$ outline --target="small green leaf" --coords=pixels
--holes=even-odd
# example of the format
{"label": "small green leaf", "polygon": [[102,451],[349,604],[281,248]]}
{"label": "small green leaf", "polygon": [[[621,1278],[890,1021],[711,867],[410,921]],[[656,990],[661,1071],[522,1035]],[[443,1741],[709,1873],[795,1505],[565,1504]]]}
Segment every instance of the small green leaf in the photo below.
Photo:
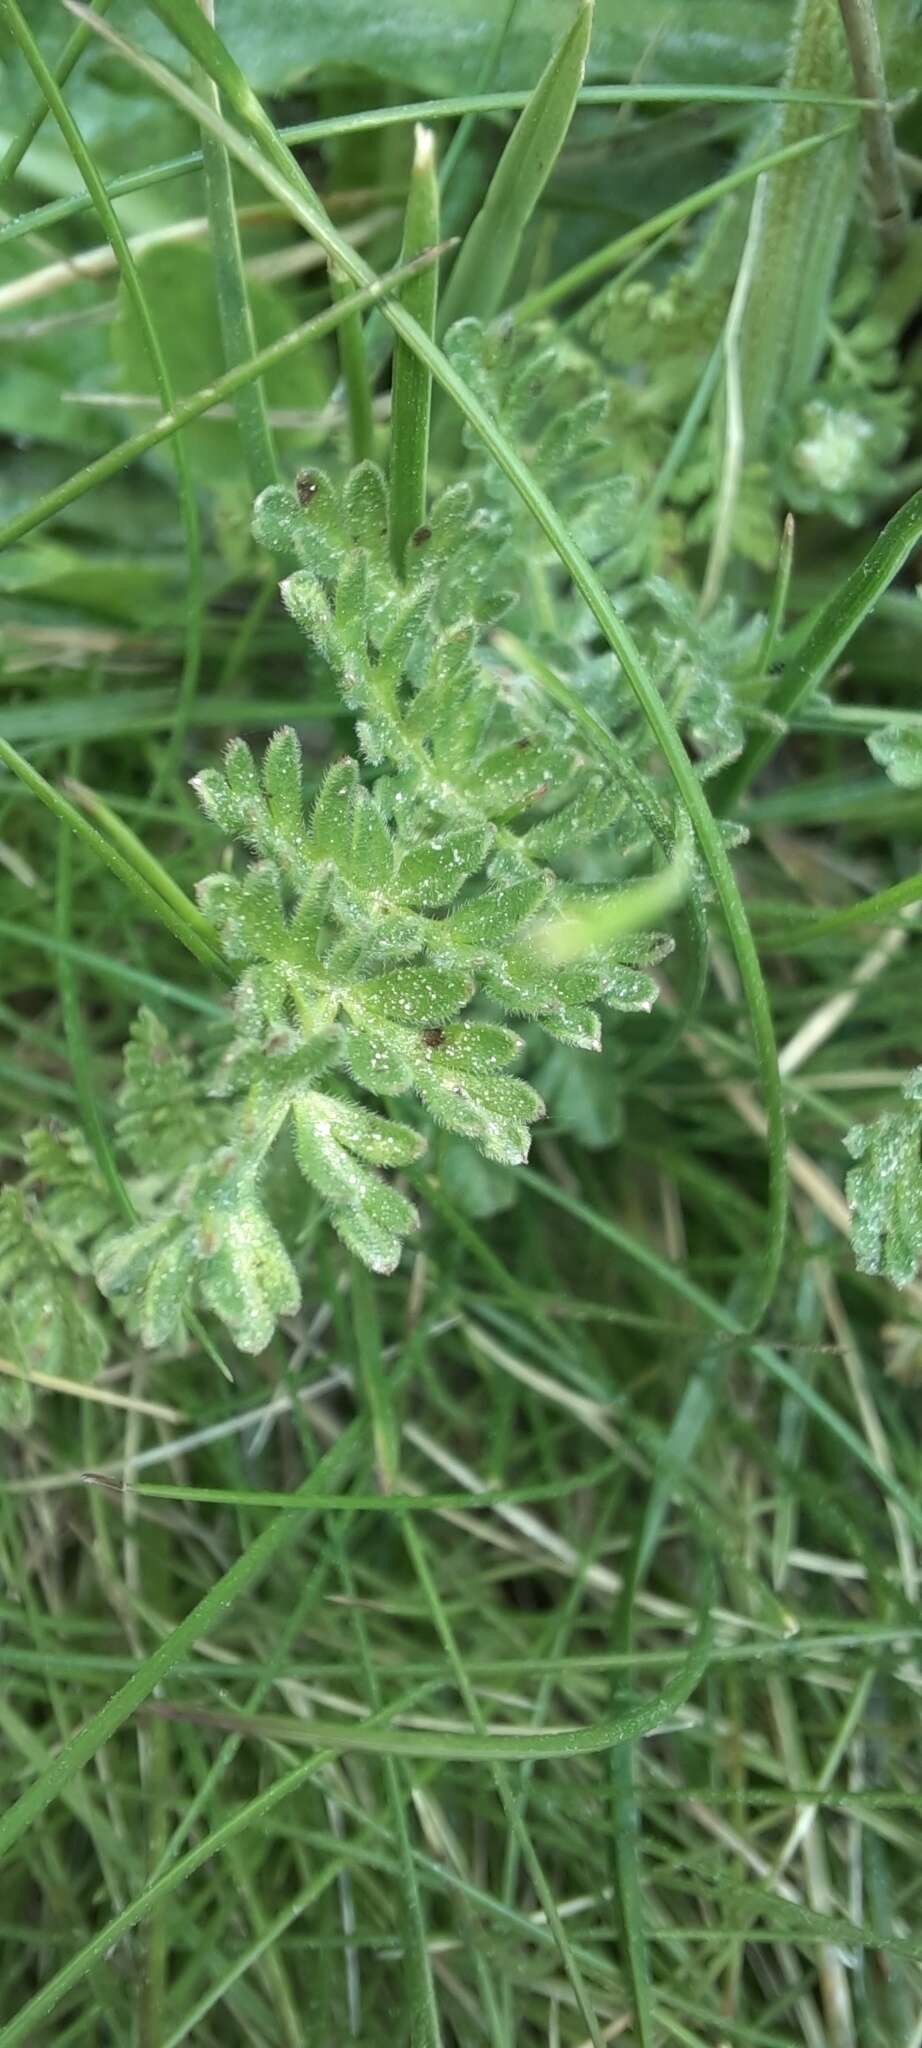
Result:
{"label": "small green leaf", "polygon": [[316,861],[328,861],[337,867],[347,860],[351,837],[351,811],[358,783],[358,767],[353,759],[343,759],[333,764],[325,775],[311,816],[310,831],[310,852]]}
{"label": "small green leaf", "polygon": [[293,1265],[248,1176],[244,1173],[217,1198],[201,1207],[197,1243],[202,1300],[228,1328],[241,1350],[259,1354],[272,1339],[279,1316],[295,1314],[300,1304],[300,1287]]}
{"label": "small green leaf", "polygon": [[359,1158],[370,1164],[392,1168],[408,1165],[418,1159],[425,1150],[425,1138],[407,1126],[376,1114],[361,1105],[330,1097],[325,1097],[325,1113],[338,1140]]}
{"label": "small green leaf", "polygon": [[264,756],[262,772],[263,783],[273,821],[284,837],[294,838],[303,831],[304,821],[302,786],[302,755],[300,743],[292,727],[278,729],[271,739]]}
{"label": "small green leaf", "polygon": [[489,836],[485,827],[476,826],[472,828],[437,832],[429,839],[411,848],[401,857],[396,878],[396,892],[400,900],[415,907],[427,909],[441,907],[452,901],[465,881],[481,868],[489,847]]}
{"label": "small green leaf", "polygon": [[360,1025],[354,1030],[347,1030],[344,1039],[345,1056],[349,1072],[357,1085],[373,1093],[387,1095],[405,1093],[413,1084],[413,1065],[404,1043],[386,1042],[377,1032],[373,1037]]}
{"label": "small green leaf", "polygon": [[478,765],[476,783],[479,799],[485,811],[493,818],[513,816],[528,808],[549,793],[560,780],[561,748],[523,737],[491,753]]}
{"label": "small green leaf", "polygon": [[41,1223],[65,1263],[78,1273],[87,1269],[86,1248],[95,1236],[112,1221],[113,1196],[81,1131],[44,1124],[26,1133],[23,1140],[24,1174],[21,1187],[39,1204]]}
{"label": "small green leaf", "polygon": [[446,1067],[435,1056],[427,1072],[414,1075],[415,1085],[427,1109],[444,1127],[476,1142],[489,1158],[512,1166],[526,1161],[530,1145],[530,1124],[544,1114],[544,1104],[533,1089],[518,1079],[455,1066]]}
{"label": "small green leaf", "polygon": [[897,787],[910,790],[922,788],[922,728],[894,724],[871,736],[867,742],[870,753]]}
{"label": "small green leaf", "polygon": [[348,550],[349,544],[342,517],[342,509],[330,479],[322,470],[302,470],[297,476],[295,492],[280,486],[270,486],[257,498],[253,521],[253,536],[270,550],[289,558],[293,555],[302,567],[323,578],[334,578]]}
{"label": "small green leaf", "polygon": [[382,471],[375,463],[366,460],[352,470],[346,484],[345,499],[345,522],[353,546],[367,551],[373,559],[383,560],[386,554],[388,530],[388,504],[386,484]]}
{"label": "small green leaf", "polygon": [[508,886],[488,890],[450,915],[440,927],[439,942],[446,938],[450,945],[488,953],[515,932],[547,894],[547,883],[543,877],[539,876]]}
{"label": "small green leaf", "polygon": [[262,862],[252,866],[242,879],[221,873],[205,878],[198,888],[199,901],[220,932],[224,950],[230,959],[280,961],[289,956],[289,932],[284,912],[280,876],[271,862]]}
{"label": "small green leaf", "polygon": [[306,1178],[330,1205],[332,1223],[346,1244],[375,1271],[391,1272],[399,1260],[403,1238],[417,1226],[417,1215],[411,1203],[361,1162],[376,1154],[380,1163],[403,1163],[421,1149],[414,1133],[399,1125],[392,1126],[356,1105],[349,1105],[316,1092],[305,1092],[294,1103],[297,1158]]}
{"label": "small green leaf", "polygon": [[346,1006],[352,1015],[359,1013],[373,1022],[391,1022],[404,1026],[436,1026],[446,1023],[468,1002],[473,991],[473,982],[462,972],[441,967],[401,969],[364,981],[358,987],[355,998],[346,997]]}
{"label": "small green leaf", "polygon": [[912,1284],[922,1257],[922,1066],[910,1073],[903,1090],[903,1106],[883,1114],[870,1124],[853,1126],[845,1135],[845,1145],[852,1158],[859,1162],[846,1176],[846,1195],[852,1214],[852,1240],[857,1264],[862,1271],[885,1274],[899,1288]]}
{"label": "small green leaf", "polygon": [[214,1142],[214,1112],[207,1111],[191,1060],[152,1011],[144,1007],[135,1018],[124,1053],[124,1076],[117,1098],[116,1132],[119,1142],[140,1172],[180,1172],[197,1158],[209,1141]]}
{"label": "small green leaf", "polygon": [[132,1329],[137,1329],[144,1344],[151,1347],[182,1341],[185,1314],[188,1309],[195,1248],[190,1230],[175,1213],[165,1213],[103,1239],[95,1251],[93,1263],[95,1282]]}

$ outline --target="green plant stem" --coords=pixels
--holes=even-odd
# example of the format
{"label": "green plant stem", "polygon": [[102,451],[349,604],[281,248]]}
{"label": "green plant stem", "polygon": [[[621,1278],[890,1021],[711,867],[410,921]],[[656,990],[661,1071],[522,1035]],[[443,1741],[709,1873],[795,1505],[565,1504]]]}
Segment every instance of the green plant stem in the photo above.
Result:
{"label": "green plant stem", "polygon": [[[718,826],[673,720],[643,662],[636,643],[597,574],[507,437],[441,352],[402,306],[389,301],[385,310],[393,327],[414,349],[475,430],[543,530],[612,648],[689,816],[722,909],[741,978],[755,1042],[765,1108],[769,1165],[768,1234],[759,1285],[753,1289],[752,1322],[760,1321],[774,1292],[784,1248],[788,1198],[783,1099],[768,998],[744,904]],[[227,99],[257,140],[256,149],[228,129],[227,142],[273,194],[283,200],[346,273],[360,286],[376,282],[366,263],[334,229],[308,181],[292,159],[244,77],[200,13],[187,13],[178,0],[151,0],[156,12],[178,35],[196,60],[212,71]],[[195,116],[213,124],[215,116],[166,68],[124,45],[105,24],[99,31]]]}
{"label": "green plant stem", "polygon": [[[517,111],[525,105],[530,94],[521,90],[442,97],[283,126],[278,132],[288,145],[310,144],[397,126]],[[786,88],[747,86],[698,86],[694,91],[682,85],[623,85],[582,87],[577,103],[598,106],[686,104],[691,99],[702,105],[750,105],[799,104],[861,110],[863,103],[851,94],[800,92]],[[109,199],[117,199],[202,169],[203,159],[199,150],[120,176],[106,184]],[[18,218],[0,225],[0,243],[35,233],[86,212],[92,203],[80,195],[54,199]]]}
{"label": "green plant stem", "polygon": [[[407,546],[425,520],[432,384],[431,372],[398,336],[394,350],[389,468],[389,512],[391,557],[398,574],[402,576]],[[439,242],[440,205],[433,132],[417,125],[403,236],[402,260],[408,260]],[[435,264],[423,272],[407,287],[404,304],[426,333],[434,336],[438,293],[438,275]]]}
{"label": "green plant stem", "polygon": [[[206,128],[201,137],[205,190],[218,311],[225,365],[228,369],[253,361],[257,344],[243,264],[243,257],[230,160],[225,144]],[[278,481],[278,467],[261,381],[257,378],[242,385],[233,402],[251,496],[257,497],[264,488]],[[220,94],[206,72],[199,72],[199,90],[220,113]],[[200,0],[209,20],[213,23],[213,0]]]}
{"label": "green plant stem", "polygon": [[778,561],[766,623],[754,669],[755,674],[761,676],[768,672],[779,636],[783,628],[792,569],[795,534],[794,516],[789,512],[784,521]]}
{"label": "green plant stem", "polygon": [[356,1256],[351,1259],[350,1296],[359,1372],[375,1455],[376,1470],[382,1493],[387,1497],[394,1489],[398,1475],[400,1434],[391,1381],[383,1354],[376,1292],[367,1269]]}
{"label": "green plant stem", "polygon": [[[17,135],[10,142],[0,162],[0,185],[12,179],[35,138],[38,134],[50,110],[48,101],[43,93]],[[81,24],[72,33],[54,68],[52,75],[57,86],[64,87],[82,53],[92,39],[92,30]],[[107,13],[112,0],[93,0],[95,11],[100,15]]]}
{"label": "green plant stem", "polygon": [[73,796],[77,804],[97,822],[114,846],[122,852],[129,863],[200,936],[210,946],[217,948],[217,936],[213,926],[175,881],[163,864],[150,851],[132,830],[103,799],[79,780],[69,775],[65,780],[64,789]]}
{"label": "green plant stem", "polygon": [[329,307],[200,391],[181,401],[151,424],[95,460],[71,478],[40,495],[32,504],[0,527],[0,551],[53,518],[86,493],[208,411],[227,400],[254,377],[286,360],[301,347],[334,331],[351,305],[365,310],[415,274],[423,263],[438,260],[438,249],[383,276],[345,301]]}
{"label": "green plant stem", "polygon": [[765,949],[781,953],[811,947],[815,941],[849,931],[866,924],[886,921],[902,910],[922,901],[922,871],[857,902],[828,913],[819,912],[809,919],[794,922],[789,928],[778,926],[760,934],[759,943]]}
{"label": "green plant stem", "polygon": [[766,707],[778,724],[778,729],[753,733],[738,760],[714,779],[715,808],[721,813],[736,808],[755,776],[760,773],[784,737],[784,727],[795,712],[829,672],[871,610],[898,573],[922,537],[922,491],[918,492],[895,514],[856,569],[830,597],[796,657],[790,663],[769,698]]}
{"label": "green plant stem", "polygon": [[100,1111],[98,1095],[92,1081],[91,1058],[79,995],[75,965],[68,946],[71,932],[73,865],[73,836],[62,822],[59,828],[55,905],[55,934],[60,943],[56,964],[65,1037],[70,1058],[82,1124],[98,1165],[120,1214],[133,1223],[135,1213],[116,1165]]}
{"label": "green plant stem", "polygon": [[353,465],[375,458],[375,435],[371,376],[361,315],[353,306],[348,277],[344,276],[331,266],[331,290],[334,301],[344,309],[337,331],[341,373],[346,395],[349,422],[351,458]]}
{"label": "green plant stem", "polygon": [[865,107],[861,117],[878,229],[891,260],[899,257],[907,243],[909,212],[899,167],[892,121],[888,105],[884,62],[874,0],[839,0],[856,87],[862,98],[877,103]]}
{"label": "green plant stem", "polygon": [[[0,0],[0,13],[32,71],[88,191],[113,252],[146,347],[161,401],[167,411],[174,405],[171,377],[142,285],[134,255],[92,156],[53,76],[15,0]],[[186,551],[187,593],[184,661],[178,687],[175,719],[158,783],[171,773],[180,755],[198,685],[201,662],[203,596],[203,570],[199,515],[189,463],[181,437],[177,437],[174,452],[180,508]],[[99,27],[100,15],[93,17],[93,26]]]}

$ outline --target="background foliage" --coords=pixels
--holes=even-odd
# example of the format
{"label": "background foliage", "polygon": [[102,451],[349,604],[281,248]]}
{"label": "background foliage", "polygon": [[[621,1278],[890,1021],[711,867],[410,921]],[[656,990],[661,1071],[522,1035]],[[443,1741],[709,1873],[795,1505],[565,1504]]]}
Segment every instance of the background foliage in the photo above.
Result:
{"label": "background foliage", "polygon": [[[862,128],[838,0],[597,0],[591,27],[565,4],[217,5],[218,34],[293,146],[329,220],[258,126],[219,44],[196,45],[197,9],[119,0],[95,13],[193,88],[194,106],[56,4],[2,5],[5,211],[0,227],[0,579],[5,615],[0,742],[1,1099],[0,1346],[3,1775],[0,2042],[518,2044],[918,2044],[918,1447],[922,1217],[918,1008],[920,369],[918,13],[911,0],[881,0],[877,16],[891,107]],[[383,273],[442,234],[436,385],[380,304],[333,315],[327,255]],[[400,434],[433,412],[425,520],[406,519],[421,475],[388,420],[393,362],[410,390]],[[231,366],[243,391],[143,445],[133,439]],[[453,100],[421,151],[410,103]],[[515,119],[549,61],[533,126]],[[258,386],[245,365],[276,346]]]}

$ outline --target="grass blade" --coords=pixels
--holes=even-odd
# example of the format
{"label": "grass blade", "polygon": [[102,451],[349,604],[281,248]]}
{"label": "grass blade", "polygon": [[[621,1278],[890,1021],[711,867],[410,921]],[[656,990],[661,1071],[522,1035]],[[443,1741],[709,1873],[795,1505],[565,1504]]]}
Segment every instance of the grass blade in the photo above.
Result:
{"label": "grass blade", "polygon": [[[0,162],[0,185],[12,179],[47,117],[49,110],[49,102],[43,93],[17,135],[10,142]],[[92,31],[81,24],[73,32],[59,58],[52,75],[57,86],[63,87],[83,51],[92,39]],[[94,0],[95,11],[100,16],[106,14],[112,0]]]}
{"label": "grass blade", "polygon": [[[203,129],[201,138],[207,213],[225,365],[229,369],[252,361],[257,345],[245,274],[230,159],[225,144],[208,129]],[[255,498],[262,490],[278,480],[278,468],[261,381],[256,379],[241,386],[234,401],[240,440],[251,495]],[[220,95],[206,72],[199,76],[201,93],[220,112]],[[202,0],[213,22],[213,0]]]}
{"label": "grass blade", "polygon": [[[402,574],[407,545],[425,520],[432,382],[431,371],[398,335],[394,349],[389,484],[390,540],[392,559],[398,574]],[[415,133],[415,146],[404,227],[402,260],[409,260],[439,241],[440,205],[433,131],[418,124]],[[434,335],[438,292],[438,275],[435,265],[422,272],[407,289],[403,304],[430,338]]]}
{"label": "grass blade", "polygon": [[376,1295],[368,1269],[354,1256],[351,1263],[351,1283],[350,1294],[359,1368],[374,1448],[378,1480],[384,1495],[391,1494],[396,1483],[399,1463],[399,1428],[387,1366],[383,1357]]}
{"label": "grass blade", "polygon": [[360,312],[354,307],[348,277],[331,265],[331,287],[333,299],[344,310],[337,331],[341,372],[347,400],[350,434],[351,460],[353,464],[375,459],[375,436],[371,376]]}
{"label": "grass blade", "polygon": [[169,929],[196,958],[229,985],[234,979],[233,973],[218,950],[216,941],[202,936],[200,928],[201,917],[195,905],[188,904],[180,911],[175,901],[168,901],[125,856],[100,833],[66,797],[52,785],[5,740],[0,739],[0,760],[53,814],[85,843],[126,886],[142,906]]}
{"label": "grass blade", "polygon": [[922,537],[922,489],[894,515],[860,563],[830,597],[803,646],[779,680],[765,707],[782,726],[752,734],[741,756],[715,781],[716,807],[723,812],[735,808],[753,780],[769,761],[784,736],[783,727],[827,675],[877,602],[901,570]]}
{"label": "grass blade", "polygon": [[523,236],[564,144],[583,78],[592,25],[592,0],[581,0],[572,23],[537,84],[504,151],[483,202],[457,255],[445,295],[440,324],[443,330],[464,316],[489,321],[501,306],[521,249]]}

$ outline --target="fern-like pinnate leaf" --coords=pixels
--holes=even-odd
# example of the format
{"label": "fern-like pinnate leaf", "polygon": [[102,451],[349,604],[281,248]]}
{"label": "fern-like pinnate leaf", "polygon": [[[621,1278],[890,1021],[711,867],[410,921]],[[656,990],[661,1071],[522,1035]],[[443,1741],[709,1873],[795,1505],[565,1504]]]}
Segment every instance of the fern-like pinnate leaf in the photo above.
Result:
{"label": "fern-like pinnate leaf", "polygon": [[922,1066],[910,1073],[903,1090],[903,1102],[897,1109],[885,1112],[871,1124],[853,1126],[844,1137],[849,1155],[858,1162],[846,1176],[846,1195],[852,1214],[852,1240],[858,1267],[872,1274],[884,1273],[899,1288],[911,1284],[922,1261]]}
{"label": "fern-like pinnate leaf", "polygon": [[[384,477],[366,462],[338,489],[319,471],[301,474],[293,492],[272,486],[257,503],[256,535],[298,564],[282,586],[285,603],[333,674],[356,724],[360,754],[333,762],[308,798],[300,742],[292,729],[276,732],[260,760],[240,738],[193,785],[227,852],[198,893],[237,979],[223,1039],[195,1050],[143,1010],[131,1032],[115,1106],[115,1143],[133,1216],[114,1212],[84,1146],[45,1137],[46,1216],[54,1257],[92,1276],[117,1315],[146,1346],[182,1346],[194,1315],[216,1316],[242,1350],[257,1353],[301,1303],[297,1251],[325,1214],[346,1246],[377,1273],[391,1273],[418,1221],[410,1177],[435,1125],[450,1146],[475,1146],[495,1178],[526,1160],[542,1097],[515,1071],[525,1044],[508,1020],[525,1018],[568,1048],[598,1050],[601,1008],[649,1009],[658,990],[650,970],[670,943],[655,933],[597,947],[562,965],[545,957],[543,927],[612,887],[577,872],[581,854],[618,822],[637,847],[645,830],[623,788],[583,752],[566,716],[501,667],[485,633],[510,601],[504,578],[517,572],[507,505],[478,512],[466,484],[447,491],[409,542],[401,576],[391,562]],[[576,463],[578,498],[597,429],[595,408],[546,427],[540,465]]]}
{"label": "fern-like pinnate leaf", "polygon": [[[24,1422],[31,1411],[30,1376],[35,1373],[73,1380],[92,1379],[103,1365],[109,1348],[105,1329],[77,1278],[80,1256],[67,1257],[64,1249],[75,1250],[79,1235],[69,1204],[74,1182],[69,1172],[56,1206],[54,1223],[45,1220],[23,1185],[5,1188],[0,1195],[0,1351],[23,1377],[19,1379],[4,1377],[0,1385],[0,1421]],[[60,1145],[59,1163],[66,1164],[66,1147]]]}

